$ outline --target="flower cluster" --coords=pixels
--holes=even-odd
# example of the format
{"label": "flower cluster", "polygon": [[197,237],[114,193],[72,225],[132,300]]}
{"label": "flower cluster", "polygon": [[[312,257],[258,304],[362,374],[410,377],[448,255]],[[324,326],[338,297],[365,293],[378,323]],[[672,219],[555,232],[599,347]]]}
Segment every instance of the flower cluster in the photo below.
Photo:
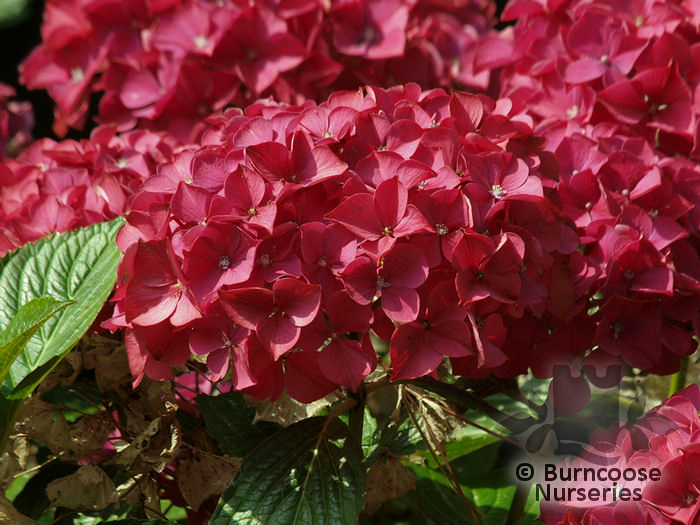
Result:
{"label": "flower cluster", "polygon": [[[513,61],[500,74],[501,96],[509,96],[517,110],[533,115],[539,132],[549,140],[549,151],[557,151],[564,138],[582,135],[593,141],[588,149],[603,154],[623,150],[647,160],[649,154],[641,148],[647,144],[659,158],[678,156],[698,160],[700,107],[697,101],[700,78],[696,57],[700,34],[700,10],[694,2],[648,0],[629,3],[607,0],[593,2],[578,0],[543,3],[515,0],[510,2],[503,13],[503,20],[517,20],[512,32],[504,33],[503,38],[513,45]],[[572,166],[580,171],[587,166]]]}
{"label": "flower cluster", "polygon": [[[206,356],[215,379],[223,376],[232,364],[235,386],[260,397],[277,397],[284,387],[296,399],[310,401],[342,385],[354,390],[377,363],[369,332],[389,342],[394,380],[433,374],[446,355],[455,373],[471,377],[519,375],[529,369],[551,378],[558,363],[572,372],[557,375],[557,383],[582,388],[573,369],[580,367],[595,379],[611,365],[625,363],[653,372],[677,368],[681,356],[691,352],[690,325],[698,299],[697,254],[682,224],[693,207],[671,220],[659,215],[673,239],[654,234],[654,220],[646,214],[622,214],[630,224],[601,222],[593,239],[578,215],[567,213],[581,196],[568,188],[543,140],[533,134],[531,117],[514,114],[509,100],[439,90],[423,91],[413,83],[399,88],[336,93],[322,104],[287,105],[263,103],[213,116],[198,148],[184,150],[147,180],[136,198],[118,242],[125,254],[118,285],[116,310],[109,328],[124,328],[134,377],[167,378],[171,366],[184,363],[191,353]],[[600,161],[600,171],[622,185],[621,160],[614,154]],[[630,207],[621,196],[609,204]],[[644,236],[634,228],[648,220]]]}
{"label": "flower cluster", "polygon": [[[575,311],[590,311],[590,316],[577,314],[578,336],[561,341],[570,349],[579,344],[589,348],[596,346],[633,366],[663,374],[676,370],[678,360],[661,357],[686,354],[695,349],[687,326],[692,321],[698,329],[700,272],[698,254],[700,216],[698,212],[700,121],[700,79],[696,58],[700,37],[700,12],[695,2],[649,0],[636,2],[598,1],[533,2],[514,0],[505,7],[503,20],[518,20],[504,37],[514,48],[513,62],[500,72],[501,96],[511,99],[515,111],[533,117],[535,134],[547,139],[545,150],[552,153],[558,165],[558,190],[562,212],[575,222],[581,242],[581,257],[572,258],[574,288],[559,295],[575,299]],[[562,359],[556,363],[579,370],[581,366]]]}
{"label": "flower cluster", "polygon": [[[549,525],[590,525],[598,523],[619,523],[661,525],[694,525],[700,515],[700,429],[700,388],[695,384],[677,393],[649,412],[634,425],[614,428],[594,434],[592,443],[580,457],[560,465],[573,472],[574,468],[610,469],[614,468],[621,472],[649,473],[657,469],[658,476],[629,476],[620,480],[615,488],[618,494],[627,493],[628,497],[611,502],[611,498],[567,504],[548,502],[542,504],[542,519]],[[587,486],[582,482],[570,482],[567,487],[575,490]]]}
{"label": "flower cluster", "polygon": [[34,125],[34,118],[32,109],[30,104],[26,102],[19,102],[11,100],[15,95],[15,90],[10,86],[0,82],[0,158],[16,156],[24,147],[32,141],[31,131]]}
{"label": "flower cluster", "polygon": [[[314,399],[339,385],[354,389],[377,364],[368,333],[389,342],[394,379],[433,374],[446,355],[455,374],[510,377],[532,370],[537,377],[554,377],[552,388],[561,410],[576,411],[588,399],[588,380],[605,387],[618,380],[622,364],[657,373],[671,373],[694,347],[692,336],[700,327],[700,185],[697,83],[692,60],[700,37],[691,3],[644,1],[625,8],[614,2],[510,2],[503,16],[518,23],[496,35],[487,3],[381,1],[218,4],[173,1],[148,4],[49,2],[43,28],[44,42],[21,67],[32,87],[47,87],[56,101],[59,125],[82,125],[91,91],[103,90],[99,118],[126,129],[136,125],[167,129],[167,133],[141,130],[118,135],[113,127],[98,127],[89,141],[38,142],[16,160],[3,164],[3,251],[47,233],[101,220],[132,210],[118,240],[124,256],[110,329],[125,328],[134,377],[165,377],[192,354],[207,355],[215,379],[233,366],[235,385],[261,397],[276,396],[286,387],[297,400]],[[500,98],[422,89],[445,82],[489,89],[492,69],[500,67]],[[403,78],[399,72],[418,75],[419,84],[332,93],[324,103],[303,100],[369,80],[382,84]],[[192,139],[192,145],[178,151],[175,138]],[[232,103],[247,105],[202,117]]]}
{"label": "flower cluster", "polygon": [[117,289],[117,305],[109,328],[124,328],[134,377],[163,378],[192,354],[206,355],[214,378],[221,378],[232,364],[235,387],[261,397],[277,397],[284,387],[296,400],[311,401],[341,386],[353,389],[377,366],[369,330],[390,343],[394,379],[433,374],[446,354],[461,373],[487,372],[505,364],[506,319],[520,319],[526,311],[547,311],[553,263],[575,251],[579,244],[573,225],[560,221],[544,225],[558,210],[545,194],[553,182],[541,156],[541,143],[532,136],[529,119],[510,117],[508,100],[494,102],[486,97],[435,90],[423,92],[415,83],[403,87],[336,93],[323,103],[298,106],[264,103],[214,116],[199,148],[183,150],[172,162],[161,164],[134,198],[127,224],[117,240],[125,254]]}
{"label": "flower cluster", "polygon": [[[495,5],[486,0],[447,1],[427,0],[262,1],[258,2],[186,0],[107,2],[103,0],[48,0],[42,27],[43,41],[20,66],[21,80],[29,89],[47,89],[55,103],[55,132],[62,136],[69,127],[82,129],[88,115],[91,93],[104,92],[99,103],[99,122],[117,123],[122,131],[137,125],[168,131],[186,142],[196,136],[204,117],[229,105],[243,106],[260,97],[274,96],[278,100],[297,104],[306,98],[318,100],[339,89],[352,89],[367,83],[386,86],[409,81],[418,82],[427,87],[458,85],[483,90],[491,84],[490,68],[502,62],[510,49],[493,28]],[[489,59],[476,61],[476,49],[482,45],[496,51],[480,55]]]}
{"label": "flower cluster", "polygon": [[44,139],[33,142],[15,159],[4,159],[0,166],[0,256],[20,246],[55,232],[60,232],[112,219],[126,213],[130,199],[159,163],[169,158],[180,145],[177,141],[163,133],[136,131],[118,135],[109,126],[95,129],[89,139],[56,141]]}

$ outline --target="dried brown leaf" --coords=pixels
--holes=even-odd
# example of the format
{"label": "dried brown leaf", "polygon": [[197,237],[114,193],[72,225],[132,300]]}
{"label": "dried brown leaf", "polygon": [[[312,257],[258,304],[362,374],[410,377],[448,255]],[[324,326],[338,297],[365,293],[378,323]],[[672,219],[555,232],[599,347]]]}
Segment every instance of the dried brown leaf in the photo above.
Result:
{"label": "dried brown leaf", "polygon": [[75,459],[81,459],[92,453],[103,449],[108,437],[114,430],[114,424],[108,414],[102,412],[97,414],[84,416],[75,423],[69,426],[69,433],[67,445],[70,456]]}
{"label": "dried brown leaf", "polygon": [[251,398],[246,398],[251,405],[256,405],[256,414],[253,420],[253,425],[259,421],[267,421],[277,423],[283,426],[287,426],[312,416],[325,407],[330,405],[338,399],[338,395],[334,393],[311,403],[301,403],[291,398],[285,392],[273,403],[268,399],[260,402]]}
{"label": "dried brown leaf", "polygon": [[393,385],[374,390],[368,393],[366,397],[366,404],[370,412],[375,419],[393,419],[397,417],[400,410],[400,385]]}
{"label": "dried brown leaf", "polygon": [[6,449],[4,453],[0,458],[0,491],[4,491],[14,479],[15,474],[22,471],[26,467],[29,454],[29,440],[24,436],[12,436],[8,441]]}
{"label": "dried brown leaf", "polygon": [[419,399],[418,404],[418,421],[428,445],[441,454],[445,455],[445,444],[452,436],[457,429],[465,426],[464,422],[446,412],[446,407],[433,398],[425,396]]}
{"label": "dried brown leaf", "polygon": [[73,384],[75,380],[83,369],[83,360],[82,355],[78,350],[73,350],[65,356],[39,385],[36,392],[41,395],[57,386],[67,387]]}
{"label": "dried brown leaf", "polygon": [[[84,365],[85,369],[91,370],[96,368],[98,360],[114,352],[117,347],[124,347],[123,337],[119,334],[113,335],[106,335],[103,333],[88,333],[83,336],[79,343],[79,347],[83,355]],[[122,354],[125,355],[125,349]]]}
{"label": "dried brown leaf", "polygon": [[55,454],[60,454],[69,449],[69,426],[60,406],[43,401],[37,396],[33,396],[24,406],[17,421],[16,432],[25,435],[42,442]]}
{"label": "dried brown leaf", "polygon": [[160,509],[160,499],[157,481],[149,475],[136,474],[116,489],[119,495],[121,501],[130,506],[142,505],[148,514]]}
{"label": "dried brown leaf", "polygon": [[179,462],[177,470],[177,482],[184,500],[197,512],[204,501],[213,496],[220,496],[229,486],[240,470],[243,459],[218,456],[194,448],[191,455]]}
{"label": "dried brown leaf", "polygon": [[211,453],[216,453],[219,448],[216,442],[210,434],[207,429],[200,426],[196,428],[192,431],[191,443],[196,448]]}
{"label": "dried brown leaf", "polygon": [[131,436],[137,436],[142,433],[151,422],[159,417],[166,416],[173,416],[177,409],[173,385],[171,381],[155,381],[145,378],[137,389],[129,389],[128,396],[124,400],[120,414],[120,420],[123,432]]}
{"label": "dried brown leaf", "polygon": [[113,391],[121,393],[123,395],[128,395],[132,389],[131,385],[132,379],[127,357],[126,350],[124,344],[116,347],[103,347],[98,350],[94,350],[92,355],[94,362],[95,377],[98,388],[103,392]]}
{"label": "dried brown leaf", "polygon": [[144,509],[145,514],[148,519],[158,519],[163,517],[161,513],[160,497],[159,486],[157,480],[151,477],[145,478],[141,487],[141,498],[140,502]]}
{"label": "dried brown leaf", "polygon": [[70,475],[51,481],[46,488],[46,494],[53,505],[78,510],[101,510],[118,501],[118,496],[113,482],[101,468],[91,464],[80,467],[77,471]]}
{"label": "dried brown leaf", "polygon": [[416,489],[416,480],[415,475],[402,464],[399,460],[391,456],[380,459],[372,465],[368,472],[366,480],[366,501],[364,511],[368,516],[374,513],[386,502],[396,498],[401,498],[408,492]]}
{"label": "dried brown leaf", "polygon": [[141,434],[129,443],[115,443],[114,446],[118,453],[109,463],[123,466],[132,465],[130,472],[134,474],[152,471],[160,472],[175,459],[179,451],[181,440],[181,431],[178,423],[173,417],[169,416],[164,418],[157,418],[150,422]]}

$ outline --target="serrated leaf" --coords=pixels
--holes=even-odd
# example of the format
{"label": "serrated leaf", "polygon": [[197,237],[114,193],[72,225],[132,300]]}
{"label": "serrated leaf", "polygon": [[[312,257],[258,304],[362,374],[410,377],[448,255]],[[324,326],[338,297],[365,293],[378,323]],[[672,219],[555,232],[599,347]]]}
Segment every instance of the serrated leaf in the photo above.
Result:
{"label": "serrated leaf", "polygon": [[13,362],[2,384],[2,394],[0,401],[0,451],[4,445],[14,420],[24,400],[77,343],[92,323],[113,289],[121,253],[115,242],[116,235],[125,220],[120,219],[41,239],[19,249],[0,260],[0,330],[8,330],[14,317],[20,312],[22,306],[37,298],[51,297],[58,301],[74,303],[47,319],[40,328],[27,342]]}
{"label": "serrated leaf", "polygon": [[298,422],[283,429],[268,438],[249,454],[233,484],[223,494],[209,525],[258,525],[262,524],[309,525],[354,525],[364,505],[365,479],[366,474],[361,447],[350,434],[347,426],[336,418],[326,425],[325,417],[315,417]]}
{"label": "serrated leaf", "polygon": [[[16,399],[25,398],[51,369],[60,360],[80,339],[99,312],[114,286],[117,267],[121,254],[115,242],[116,233],[124,222],[121,218],[110,222],[97,224],[92,226],[42,239],[17,250],[0,261],[0,329],[7,329],[22,306],[34,299],[48,296],[60,301],[70,301],[75,303],[46,321],[13,363],[3,384],[13,390],[9,397]],[[24,381],[33,373],[32,381]]]}
{"label": "serrated leaf", "polygon": [[[474,525],[468,507],[459,495],[450,487],[446,478],[440,473],[429,468],[417,465],[409,465],[409,469],[416,475],[416,489],[413,497],[419,510],[433,521],[440,524],[446,523],[458,525]],[[468,498],[471,494],[467,488],[461,487]]]}
{"label": "serrated leaf", "polygon": [[261,430],[252,423],[256,410],[246,402],[242,393],[238,392],[230,392],[216,396],[199,395],[196,400],[200,411],[210,433],[223,453],[235,457],[245,457],[265,436]]}
{"label": "serrated leaf", "polygon": [[69,301],[58,301],[51,297],[43,297],[33,299],[21,307],[5,329],[0,334],[0,385],[9,372],[12,364],[22,351],[27,343],[48,319],[73,302]]}

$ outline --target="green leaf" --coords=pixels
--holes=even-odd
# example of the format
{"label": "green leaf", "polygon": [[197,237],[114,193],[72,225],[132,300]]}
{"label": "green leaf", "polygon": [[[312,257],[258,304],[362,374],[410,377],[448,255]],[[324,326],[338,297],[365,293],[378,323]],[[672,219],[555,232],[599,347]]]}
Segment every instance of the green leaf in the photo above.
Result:
{"label": "green leaf", "polygon": [[[472,425],[466,425],[457,432],[453,439],[447,442],[445,446],[445,453],[448,461],[452,462],[490,445],[501,442],[501,438]],[[468,419],[486,428],[497,428],[497,424],[485,415],[478,415],[473,411],[468,411]],[[432,454],[428,451],[424,451],[419,454],[425,458],[427,466],[431,468],[437,468],[438,466]],[[488,457],[478,453],[479,459],[475,460],[482,466],[482,473]]]}
{"label": "green leaf", "polygon": [[[449,485],[448,481],[441,473],[426,467],[417,465],[408,465],[409,470],[413,472],[416,477],[416,490],[413,496],[418,510],[433,522],[438,524],[473,525],[469,510],[465,502]],[[463,491],[468,498],[472,495],[468,488],[462,487]]]}
{"label": "green leaf", "polygon": [[536,486],[534,483],[530,488],[530,489],[524,510],[519,525],[539,525],[543,523],[540,519],[540,503],[537,499],[536,494]]}
{"label": "green leaf", "polygon": [[[420,465],[409,465],[408,467],[416,476],[416,491],[413,497],[420,512],[436,523],[443,523],[471,525],[502,525],[510,522],[511,507],[517,504],[516,497],[518,488],[509,477],[506,469],[491,470],[481,477],[470,479],[468,488],[461,484],[462,491],[473,505],[477,513],[478,521],[474,520],[466,504],[450,485],[447,479],[438,471]],[[518,507],[516,522],[522,525],[538,523],[539,511],[539,504],[532,489],[529,494],[525,493],[522,504]]]}
{"label": "green leaf", "polygon": [[68,301],[58,301],[50,297],[43,297],[33,299],[21,307],[4,331],[0,333],[0,385],[9,372],[12,364],[22,351],[27,343],[48,319],[72,303]]}
{"label": "green leaf", "polygon": [[354,525],[364,505],[365,479],[366,473],[361,447],[350,434],[348,427],[338,419],[333,419],[326,427],[326,417],[316,417],[306,419],[285,428],[262,442],[247,458],[233,484],[224,492],[209,525],[258,525],[262,524],[309,525]]}
{"label": "green leaf", "polygon": [[504,471],[492,471],[489,475],[479,480],[479,483],[472,482],[470,486],[474,502],[483,517],[481,521],[482,525],[501,525],[507,522],[507,518],[517,490],[517,486],[511,483]]}
{"label": "green leaf", "polygon": [[121,253],[115,242],[116,234],[124,222],[123,217],[112,221],[41,239],[19,249],[0,260],[0,329],[11,335],[19,327],[12,324],[15,317],[29,314],[21,308],[36,299],[50,297],[62,303],[72,303],[54,315],[46,317],[41,326],[26,343],[12,363],[2,382],[2,394],[0,398],[0,450],[4,450],[4,445],[23,402],[49,373],[78,342],[100,311],[112,290],[116,280],[117,268]]}
{"label": "green leaf", "polygon": [[379,446],[385,448],[393,454],[399,456],[407,455],[415,453],[418,449],[425,448],[421,434],[411,419],[405,419],[399,424],[391,423],[385,427],[381,434]]}
{"label": "green leaf", "polygon": [[[496,442],[479,448],[475,451],[461,455],[450,461],[451,468],[459,482],[468,486],[472,486],[472,480],[482,476],[495,467],[497,463],[502,456],[502,442]],[[451,452],[457,449],[450,449],[450,444],[447,445],[448,457]]]}
{"label": "green leaf", "polygon": [[216,396],[209,396],[201,395],[196,398],[198,408],[202,415],[210,434],[214,439],[223,453],[235,457],[244,457],[266,437],[260,428],[252,424],[255,414],[255,409],[247,404],[242,393],[233,391]]}
{"label": "green leaf", "polygon": [[377,420],[372,415],[367,407],[364,407],[363,414],[362,441],[361,445],[363,451],[363,455],[366,459],[369,466],[377,460],[379,445],[382,433],[378,428]]}
{"label": "green leaf", "polygon": [[115,235],[124,222],[121,218],[110,222],[97,224],[92,226],[42,239],[19,249],[0,261],[0,329],[7,329],[20,308],[34,299],[48,296],[62,302],[69,301],[75,303],[47,320],[14,361],[3,384],[12,390],[9,398],[20,399],[25,398],[65,354],[74,347],[96,317],[111,292],[116,280],[116,272],[121,253],[115,243]]}
{"label": "green leaf", "polygon": [[[0,29],[7,28],[20,24],[31,15],[31,2],[28,0],[0,0]],[[6,154],[8,152],[2,152]]]}

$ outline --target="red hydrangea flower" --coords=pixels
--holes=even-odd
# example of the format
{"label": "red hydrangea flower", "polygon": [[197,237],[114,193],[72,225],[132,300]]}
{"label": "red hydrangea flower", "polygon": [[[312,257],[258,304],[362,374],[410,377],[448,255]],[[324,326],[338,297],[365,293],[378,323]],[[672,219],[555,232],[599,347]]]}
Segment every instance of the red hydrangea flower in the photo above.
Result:
{"label": "red hydrangea flower", "polygon": [[183,262],[183,272],[188,281],[194,296],[200,305],[205,306],[220,287],[244,282],[250,277],[254,265],[257,243],[240,229],[231,225],[209,225],[196,231],[196,236],[184,251]]}
{"label": "red hydrangea flower", "polygon": [[377,1],[349,0],[334,5],[331,14],[335,48],[341,53],[354,56],[361,56],[371,59],[383,59],[401,56],[404,51],[406,37],[405,33],[409,12],[409,6],[400,0],[381,0]]}
{"label": "red hydrangea flower", "polygon": [[399,244],[390,249],[382,258],[378,267],[367,257],[359,257],[349,264],[341,274],[341,278],[351,298],[360,304],[367,305],[377,298],[381,299],[382,309],[391,320],[401,323],[414,321],[418,317],[420,300],[416,289],[426,281],[428,274],[428,265],[421,250],[411,245]]}
{"label": "red hydrangea flower", "polygon": [[276,280],[270,290],[263,288],[241,288],[218,292],[225,311],[235,322],[244,327],[255,331],[260,341],[272,356],[275,361],[295,346],[301,332],[301,328],[311,323],[319,310],[321,295],[320,286],[307,284],[292,278]]}
{"label": "red hydrangea flower", "polygon": [[328,215],[329,218],[343,225],[353,233],[364,240],[377,242],[376,254],[379,258],[388,251],[396,242],[399,238],[422,232],[428,232],[432,230],[431,226],[420,213],[416,207],[408,203],[408,189],[395,177],[383,182],[378,186],[373,196],[367,193],[361,193],[350,196]]}
{"label": "red hydrangea flower", "polygon": [[521,239],[514,235],[503,234],[496,239],[473,233],[465,233],[457,243],[452,254],[452,263],[457,271],[456,286],[461,302],[468,303],[490,298],[506,303],[513,303],[518,299],[522,285],[520,274],[521,265],[524,254],[524,245]]}
{"label": "red hydrangea flower", "polygon": [[355,391],[365,377],[375,370],[377,362],[377,356],[369,340],[369,329],[374,316],[370,305],[361,305],[351,299],[345,291],[338,291],[328,298],[325,309],[325,315],[320,315],[309,325],[303,329],[299,347],[320,350],[319,365],[324,375],[335,384],[344,386]]}
{"label": "red hydrangea flower", "polygon": [[466,310],[458,305],[458,298],[452,282],[443,282],[431,288],[426,306],[422,307],[420,316],[415,321],[400,325],[392,335],[390,345],[393,370],[392,379],[409,379],[432,374],[443,360],[443,356],[454,357],[462,357],[471,353],[469,326],[464,322]]}
{"label": "red hydrangea flower", "polygon": [[[79,3],[68,0],[50,0],[46,6],[42,30],[43,42],[22,65],[22,81],[31,89],[47,89],[56,104],[56,132],[61,136],[70,127],[81,129],[86,123],[90,93],[100,93],[98,121],[117,125],[122,131],[138,126],[169,131],[184,141],[194,140],[202,130],[202,118],[229,105],[245,106],[262,97],[272,96],[287,103],[323,98],[340,89],[353,89],[367,83],[389,86],[401,82],[419,82],[426,87],[471,86],[484,91],[490,87],[491,69],[503,64],[510,50],[495,30],[494,5],[485,1],[457,4],[408,0],[352,0],[326,5],[320,2],[283,2],[243,4],[174,0],[141,5],[132,2],[117,6],[102,2]],[[474,51],[483,35],[489,43],[486,51],[478,55]],[[496,61],[485,58],[496,49],[500,58]]]}
{"label": "red hydrangea flower", "polygon": [[127,266],[121,270],[129,275],[124,309],[127,323],[134,323],[143,327],[155,325],[169,319],[176,326],[181,326],[201,316],[200,312],[195,301],[189,294],[184,277],[176,266],[172,252],[163,242],[152,241],[148,242],[140,242],[135,246],[134,253],[125,259]]}

